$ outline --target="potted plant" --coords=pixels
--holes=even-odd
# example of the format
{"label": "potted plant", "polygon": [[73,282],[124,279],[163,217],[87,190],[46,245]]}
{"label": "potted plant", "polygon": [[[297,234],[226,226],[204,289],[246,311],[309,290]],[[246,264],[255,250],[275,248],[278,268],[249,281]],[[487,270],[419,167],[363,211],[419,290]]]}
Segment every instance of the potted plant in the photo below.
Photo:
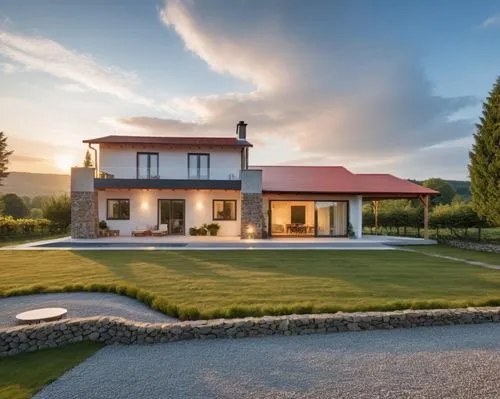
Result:
{"label": "potted plant", "polygon": [[208,231],[210,236],[217,236],[220,226],[218,223],[210,223],[212,224],[205,225],[207,230]]}
{"label": "potted plant", "polygon": [[351,239],[355,238],[355,233],[353,227],[351,223],[348,224],[347,233],[348,237]]}
{"label": "potted plant", "polygon": [[191,236],[195,236],[198,235],[198,228],[194,227],[190,227],[192,228],[189,228],[189,233]]}
{"label": "potted plant", "polygon": [[208,225],[206,224],[204,224],[197,229],[197,235],[202,236],[207,236],[208,234]]}

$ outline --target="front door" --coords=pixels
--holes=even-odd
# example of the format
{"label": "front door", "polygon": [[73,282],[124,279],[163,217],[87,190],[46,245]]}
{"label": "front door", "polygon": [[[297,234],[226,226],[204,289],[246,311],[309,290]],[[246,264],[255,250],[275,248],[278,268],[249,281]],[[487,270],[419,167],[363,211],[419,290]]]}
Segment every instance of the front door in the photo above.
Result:
{"label": "front door", "polygon": [[167,230],[168,234],[179,235],[185,235],[185,200],[158,199],[158,224],[160,230]]}

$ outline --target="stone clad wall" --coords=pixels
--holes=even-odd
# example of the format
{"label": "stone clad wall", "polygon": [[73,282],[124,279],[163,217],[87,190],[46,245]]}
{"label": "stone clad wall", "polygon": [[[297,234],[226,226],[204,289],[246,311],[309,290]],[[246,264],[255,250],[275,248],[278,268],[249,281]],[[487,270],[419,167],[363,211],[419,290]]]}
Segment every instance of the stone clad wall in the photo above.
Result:
{"label": "stone clad wall", "polygon": [[500,307],[483,308],[452,309],[444,310],[413,310],[386,312],[344,313],[308,315],[295,315],[257,318],[227,319],[157,324],[141,323],[113,317],[96,317],[62,320],[43,324],[20,326],[0,329],[0,357],[83,341],[99,341],[109,344],[148,344],[196,339],[235,338],[282,335],[299,335],[319,333],[372,330],[462,324],[472,324],[500,322]]}
{"label": "stone clad wall", "polygon": [[[263,198],[261,193],[241,193],[241,239],[250,238],[262,238],[263,222]],[[253,228],[253,235],[248,232],[249,225]]]}
{"label": "stone clad wall", "polygon": [[98,195],[96,191],[89,192],[71,191],[71,234],[72,238],[78,238],[82,239],[95,238],[97,237],[98,220]]}

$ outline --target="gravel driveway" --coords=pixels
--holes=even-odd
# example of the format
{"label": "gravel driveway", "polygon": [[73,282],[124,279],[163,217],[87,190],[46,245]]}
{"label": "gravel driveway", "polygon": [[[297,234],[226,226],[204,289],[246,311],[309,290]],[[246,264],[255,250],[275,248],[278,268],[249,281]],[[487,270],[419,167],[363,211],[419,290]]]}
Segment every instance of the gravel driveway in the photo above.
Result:
{"label": "gravel driveway", "polygon": [[45,307],[63,307],[68,309],[67,317],[81,317],[101,315],[121,317],[136,321],[147,322],[169,322],[177,320],[154,310],[136,300],[110,293],[57,293],[53,294],[44,294],[23,296],[4,298],[0,299],[0,327],[4,327],[16,325],[15,315],[28,310]]}
{"label": "gravel driveway", "polygon": [[144,398],[152,399],[201,398],[465,398],[498,398],[500,390],[500,324],[437,327],[290,337],[277,337],[181,342],[148,346],[107,346],[34,397],[39,399]]}

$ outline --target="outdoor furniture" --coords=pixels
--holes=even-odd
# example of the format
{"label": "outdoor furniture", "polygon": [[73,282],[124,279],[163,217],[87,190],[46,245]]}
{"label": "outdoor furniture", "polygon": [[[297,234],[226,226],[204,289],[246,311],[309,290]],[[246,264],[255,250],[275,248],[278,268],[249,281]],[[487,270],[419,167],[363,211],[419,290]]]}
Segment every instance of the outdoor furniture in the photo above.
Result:
{"label": "outdoor furniture", "polygon": [[133,230],[131,234],[134,237],[138,237],[151,236],[152,234],[151,230],[147,229],[136,229],[138,230]]}
{"label": "outdoor furniture", "polygon": [[162,229],[160,230],[153,230],[151,231],[151,235],[156,237],[167,236],[168,234],[168,230],[166,229]]}
{"label": "outdoor furniture", "polygon": [[58,320],[65,316],[67,313],[67,309],[63,308],[42,308],[21,313],[15,316],[19,324],[34,324],[51,321]]}
{"label": "outdoor furniture", "polygon": [[112,230],[106,229],[102,229],[98,231],[98,237],[108,237],[119,236],[120,232],[120,230]]}

